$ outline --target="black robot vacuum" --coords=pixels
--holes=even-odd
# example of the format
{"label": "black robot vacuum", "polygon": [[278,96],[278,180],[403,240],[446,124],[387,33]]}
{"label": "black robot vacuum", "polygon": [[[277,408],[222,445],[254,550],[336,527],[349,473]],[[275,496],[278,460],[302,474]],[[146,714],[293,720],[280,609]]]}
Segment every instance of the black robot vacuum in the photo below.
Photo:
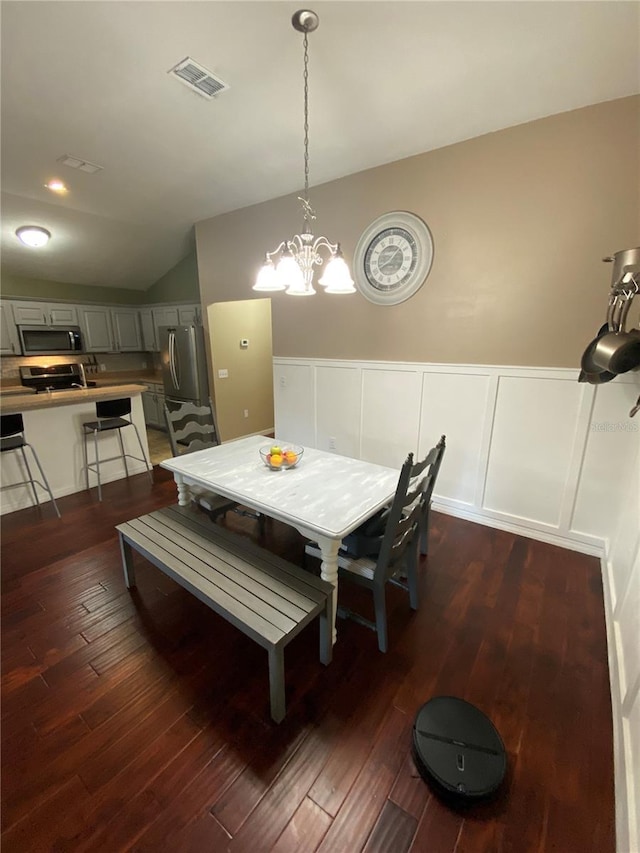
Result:
{"label": "black robot vacuum", "polygon": [[444,799],[450,804],[464,806],[492,797],[498,791],[506,772],[506,753],[502,739],[492,722],[478,708],[459,698],[447,696],[433,698],[421,707],[417,714],[413,729],[413,758],[421,777]]}

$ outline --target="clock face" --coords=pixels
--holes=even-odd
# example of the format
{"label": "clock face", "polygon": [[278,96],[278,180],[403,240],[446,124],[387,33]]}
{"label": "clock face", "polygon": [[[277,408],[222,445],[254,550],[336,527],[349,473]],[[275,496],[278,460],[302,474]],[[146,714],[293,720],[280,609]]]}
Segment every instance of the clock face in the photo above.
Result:
{"label": "clock face", "polygon": [[418,258],[418,247],[416,241],[410,232],[403,228],[386,228],[375,236],[370,243],[365,253],[364,262],[364,272],[371,286],[384,293],[395,290],[409,280],[415,271]]}
{"label": "clock face", "polygon": [[378,304],[396,304],[407,299],[417,291],[425,281],[430,270],[433,258],[433,241],[427,225],[419,217],[404,211],[395,211],[379,217],[366,228],[360,238],[355,251],[353,266],[357,287],[366,298]]}

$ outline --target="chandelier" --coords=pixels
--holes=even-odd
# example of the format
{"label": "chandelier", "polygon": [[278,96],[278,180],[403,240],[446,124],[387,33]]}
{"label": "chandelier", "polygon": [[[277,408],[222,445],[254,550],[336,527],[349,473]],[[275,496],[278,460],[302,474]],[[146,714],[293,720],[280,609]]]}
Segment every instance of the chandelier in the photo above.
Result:
{"label": "chandelier", "polygon": [[283,241],[272,251],[266,253],[265,261],[259,272],[253,290],[266,292],[286,290],[287,294],[303,296],[316,294],[313,284],[314,267],[322,265],[324,260],[319,250],[327,250],[329,259],[318,284],[324,287],[327,293],[340,294],[355,292],[354,284],[338,243],[332,243],[324,236],[314,237],[310,223],[316,218],[309,201],[309,165],[308,84],[308,33],[317,29],[319,22],[318,14],[310,10],[299,10],[292,17],[292,26],[304,35],[304,195],[298,198],[302,206],[304,223],[303,232]]}

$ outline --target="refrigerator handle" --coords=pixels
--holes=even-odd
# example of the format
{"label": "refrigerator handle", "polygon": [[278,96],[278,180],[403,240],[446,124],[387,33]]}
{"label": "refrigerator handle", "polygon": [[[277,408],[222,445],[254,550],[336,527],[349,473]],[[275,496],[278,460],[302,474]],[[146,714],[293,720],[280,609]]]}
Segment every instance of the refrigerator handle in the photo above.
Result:
{"label": "refrigerator handle", "polygon": [[176,342],[175,332],[173,330],[169,332],[169,363],[172,380],[175,388],[179,388],[179,378],[178,374],[179,366],[177,365]]}

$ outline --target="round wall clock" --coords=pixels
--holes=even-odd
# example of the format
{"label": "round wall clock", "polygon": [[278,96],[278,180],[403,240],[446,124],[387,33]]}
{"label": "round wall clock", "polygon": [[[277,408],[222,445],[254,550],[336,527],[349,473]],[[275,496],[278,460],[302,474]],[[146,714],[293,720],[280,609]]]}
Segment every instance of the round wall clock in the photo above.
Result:
{"label": "round wall clock", "polygon": [[357,289],[371,302],[384,305],[397,304],[411,297],[422,285],[430,272],[434,252],[432,235],[426,223],[416,215],[405,211],[394,211],[382,215],[372,222],[363,232],[356,247],[353,260],[353,270]]}

